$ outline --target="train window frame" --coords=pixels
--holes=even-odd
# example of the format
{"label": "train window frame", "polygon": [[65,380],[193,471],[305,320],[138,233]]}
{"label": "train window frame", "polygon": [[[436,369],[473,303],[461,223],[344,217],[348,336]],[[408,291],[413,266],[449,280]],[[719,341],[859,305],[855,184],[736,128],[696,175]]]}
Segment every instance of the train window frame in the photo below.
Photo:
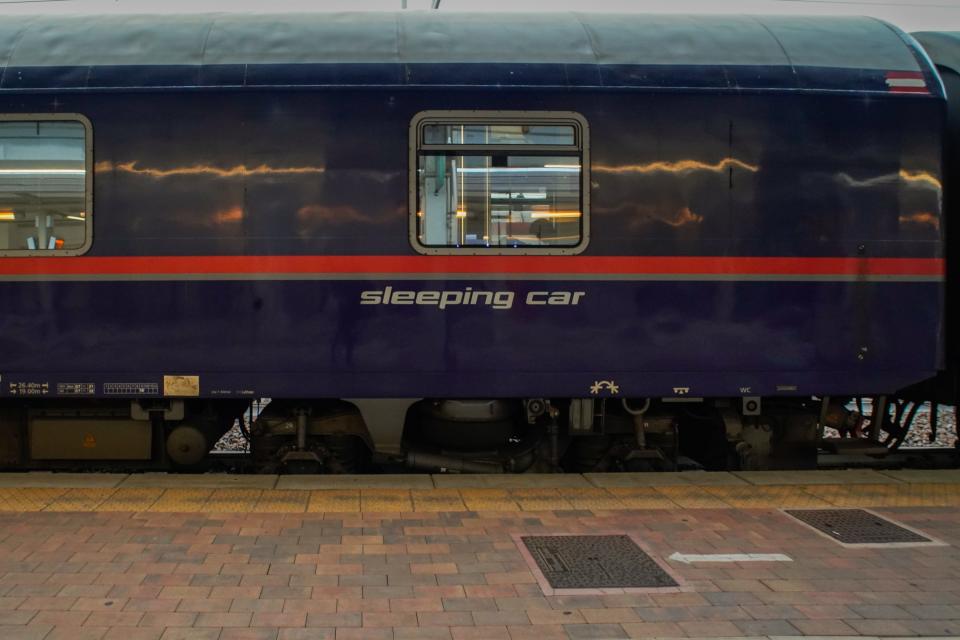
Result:
{"label": "train window frame", "polygon": [[45,257],[58,258],[75,257],[85,254],[91,249],[93,241],[93,183],[94,171],[93,148],[93,127],[89,118],[79,113],[0,113],[0,123],[13,122],[71,122],[80,123],[84,128],[84,203],[85,211],[84,242],[80,247],[69,249],[0,249],[0,257]]}
{"label": "train window frame", "polygon": [[[428,110],[417,113],[411,121],[409,129],[409,175],[408,215],[409,242],[416,252],[423,255],[575,255],[586,251],[590,241],[590,134],[588,121],[581,113],[571,111]],[[487,155],[497,150],[520,156],[525,151],[540,153],[555,151],[580,153],[580,238],[578,244],[567,246],[527,246],[517,247],[501,246],[479,247],[475,245],[453,246],[434,246],[421,243],[418,234],[418,218],[420,181],[418,173],[420,156],[439,151],[449,151],[455,149]],[[455,125],[484,124],[545,125],[565,125],[574,127],[575,145],[491,144],[427,144],[423,142],[425,126],[438,124]]]}

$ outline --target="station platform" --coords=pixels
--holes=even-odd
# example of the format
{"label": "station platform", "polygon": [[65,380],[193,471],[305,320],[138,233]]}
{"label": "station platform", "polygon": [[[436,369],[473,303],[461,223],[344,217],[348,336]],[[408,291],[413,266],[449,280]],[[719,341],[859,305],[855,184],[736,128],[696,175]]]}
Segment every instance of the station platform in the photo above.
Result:
{"label": "station platform", "polygon": [[[960,637],[960,471],[856,471],[500,476],[262,476],[133,474],[0,474],[0,639],[260,640],[417,638],[535,640],[590,638]],[[912,542],[848,541],[841,518],[856,509],[873,526],[887,520]],[[610,586],[609,575],[579,576],[581,564],[615,570],[626,565],[631,578],[660,580],[641,587]],[[604,552],[623,544],[642,553],[635,569],[632,555],[604,559]],[[828,514],[827,528],[819,531],[808,521],[811,514]]]}

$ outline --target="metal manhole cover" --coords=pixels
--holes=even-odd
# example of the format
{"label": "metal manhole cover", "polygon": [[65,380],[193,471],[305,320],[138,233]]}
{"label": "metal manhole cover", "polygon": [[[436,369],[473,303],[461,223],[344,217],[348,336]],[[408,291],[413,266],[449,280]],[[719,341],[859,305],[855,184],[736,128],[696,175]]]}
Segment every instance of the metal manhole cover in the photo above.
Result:
{"label": "metal manhole cover", "polygon": [[642,588],[678,587],[678,583],[627,535],[575,536],[521,536],[522,541],[546,579],[553,589]]}
{"label": "metal manhole cover", "polygon": [[786,513],[838,541],[845,544],[886,544],[909,543],[930,543],[932,540],[870,512],[860,509],[825,509],[823,510],[786,510]]}

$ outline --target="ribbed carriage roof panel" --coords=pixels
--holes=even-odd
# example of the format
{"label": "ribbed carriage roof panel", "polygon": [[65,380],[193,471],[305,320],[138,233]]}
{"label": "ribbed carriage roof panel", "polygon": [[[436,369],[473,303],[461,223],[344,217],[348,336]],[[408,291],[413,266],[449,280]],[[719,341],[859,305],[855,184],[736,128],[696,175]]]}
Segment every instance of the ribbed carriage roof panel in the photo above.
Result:
{"label": "ribbed carriage roof panel", "polygon": [[[4,66],[3,88],[25,88],[15,74],[35,75],[42,70],[64,69],[63,79],[73,87],[96,88],[98,74],[79,74],[78,68],[193,67],[198,69],[235,66],[288,65],[562,65],[586,67],[700,67],[720,73],[727,68],[776,68],[782,70],[781,87],[797,69],[868,71],[923,71],[908,38],[892,26],[872,18],[834,18],[560,13],[559,14],[408,12],[266,14],[11,16],[0,22],[0,65]],[[416,84],[409,74],[395,74],[397,84]],[[630,84],[629,73],[612,81]],[[188,74],[177,81],[184,86],[192,83]],[[236,77],[226,73],[224,83],[237,83]],[[579,84],[576,73],[568,84]],[[470,76],[480,81],[482,74]]]}

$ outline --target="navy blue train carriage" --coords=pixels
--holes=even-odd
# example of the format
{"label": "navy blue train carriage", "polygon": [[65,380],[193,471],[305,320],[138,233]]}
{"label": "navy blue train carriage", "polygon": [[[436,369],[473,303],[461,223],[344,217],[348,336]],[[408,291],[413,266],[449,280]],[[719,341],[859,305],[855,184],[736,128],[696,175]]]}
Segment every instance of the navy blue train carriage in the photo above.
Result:
{"label": "navy blue train carriage", "polygon": [[378,465],[469,472],[810,466],[825,425],[858,437],[867,425],[849,399],[867,397],[888,423],[872,435],[896,446],[910,417],[904,393],[944,370],[943,150],[947,103],[937,71],[913,39],[879,20],[849,18],[409,13],[381,14],[5,17],[0,28],[0,376],[0,463],[5,467],[203,468],[212,444],[261,397],[273,400],[245,430],[258,470],[352,472]]}

